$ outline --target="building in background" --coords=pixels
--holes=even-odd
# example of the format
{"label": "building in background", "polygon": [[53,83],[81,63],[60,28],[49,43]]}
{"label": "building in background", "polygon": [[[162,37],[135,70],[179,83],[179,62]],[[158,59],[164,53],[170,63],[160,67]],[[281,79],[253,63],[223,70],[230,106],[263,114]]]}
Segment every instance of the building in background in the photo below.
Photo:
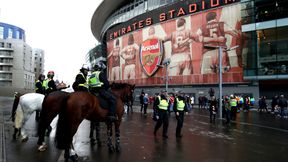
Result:
{"label": "building in background", "polygon": [[102,62],[106,63],[107,59],[105,58],[107,57],[106,52],[107,51],[106,47],[100,44],[98,45],[97,45],[86,54],[86,61],[89,67],[92,68],[93,68],[96,63],[100,61],[102,61]]}
{"label": "building in background", "polygon": [[[0,23],[0,86],[1,92],[0,90],[0,95],[6,95],[11,96],[15,91],[24,93],[34,91],[35,82],[35,64],[39,60],[35,60],[32,48],[26,43],[25,38],[25,31],[19,27],[12,25],[4,23]],[[43,70],[43,65],[41,65],[41,70]],[[36,68],[38,68],[37,64]]]}
{"label": "building in background", "polygon": [[219,78],[217,73],[219,65],[217,47],[221,46],[228,50],[222,51],[223,82],[223,95],[238,94],[253,96],[257,99],[261,94],[271,98],[276,94],[288,94],[287,90],[288,74],[287,68],[288,64],[288,31],[288,0],[282,0],[122,0],[116,1],[104,0],[97,8],[92,18],[91,29],[94,36],[102,45],[107,46],[107,58],[107,72],[110,81],[135,83],[139,92],[143,89],[152,94],[165,87],[166,82],[169,86],[169,91],[180,90],[197,98],[201,96],[208,96],[209,88],[214,88],[217,96]]}
{"label": "building in background", "polygon": [[44,74],[44,67],[45,60],[44,57],[45,53],[44,50],[35,48],[34,50],[33,48],[34,63],[34,67],[35,79],[37,80],[39,75],[42,74],[43,74],[46,76],[46,74]]}

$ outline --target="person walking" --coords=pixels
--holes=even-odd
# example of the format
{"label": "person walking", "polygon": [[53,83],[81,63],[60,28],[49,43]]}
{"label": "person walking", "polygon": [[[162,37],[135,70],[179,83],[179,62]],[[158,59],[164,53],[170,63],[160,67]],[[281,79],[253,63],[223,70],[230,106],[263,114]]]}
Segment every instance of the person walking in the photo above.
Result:
{"label": "person walking", "polygon": [[258,112],[262,113],[263,110],[264,112],[264,108],[268,114],[267,104],[266,101],[266,97],[265,96],[261,96],[261,97],[258,102],[259,107],[258,108]]}
{"label": "person walking", "polygon": [[147,115],[147,110],[149,102],[149,97],[147,93],[146,93],[143,98],[143,103],[144,115]]}
{"label": "person walking", "polygon": [[210,123],[213,123],[211,122],[215,123],[216,116],[218,107],[218,103],[215,96],[212,96],[210,101],[209,102],[210,119]]}
{"label": "person walking", "polygon": [[236,119],[237,107],[237,101],[234,96],[233,94],[231,95],[230,96],[229,102],[231,111],[231,120],[235,120]]}
{"label": "person walking", "polygon": [[287,106],[287,101],[284,96],[283,93],[281,96],[280,94],[279,104],[278,105],[280,108],[280,115],[282,119],[284,116],[284,111]]}
{"label": "person walking", "polygon": [[224,99],[224,104],[223,104],[225,109],[226,115],[226,123],[225,124],[229,125],[230,124],[231,116],[231,106],[230,105],[228,96],[225,96]]}
{"label": "person walking", "polygon": [[271,112],[273,115],[276,108],[277,108],[279,103],[279,99],[278,95],[275,95],[272,100],[271,103]]}
{"label": "person walking", "polygon": [[167,97],[166,91],[162,90],[160,96],[157,97],[155,101],[155,105],[158,113],[159,119],[158,119],[154,128],[154,136],[156,136],[157,131],[162,125],[163,123],[163,129],[162,136],[165,140],[166,139],[168,138],[167,131],[168,133],[169,119],[169,115],[168,111],[169,103],[169,99]]}
{"label": "person walking", "polygon": [[180,94],[176,96],[175,97],[173,109],[174,110],[177,122],[176,131],[176,138],[180,138],[184,135],[181,134],[181,130],[183,126],[184,119],[184,115],[185,113],[188,114],[188,111],[187,106],[185,102],[185,97],[182,95],[184,94]]}
{"label": "person walking", "polygon": [[144,106],[144,101],[143,103],[144,95],[145,95],[144,90],[142,90],[140,96],[139,95],[140,105],[140,112],[142,113]]}

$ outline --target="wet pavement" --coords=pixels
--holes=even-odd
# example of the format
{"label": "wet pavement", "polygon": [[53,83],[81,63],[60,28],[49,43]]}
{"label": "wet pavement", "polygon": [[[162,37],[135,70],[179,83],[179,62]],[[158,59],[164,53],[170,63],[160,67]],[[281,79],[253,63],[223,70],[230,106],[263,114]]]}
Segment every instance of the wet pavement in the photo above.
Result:
{"label": "wet pavement", "polygon": [[[144,115],[139,112],[139,106],[134,106],[134,113],[125,114],[121,126],[121,142],[122,152],[109,154],[108,149],[105,143],[106,139],[106,131],[104,123],[101,126],[101,138],[103,147],[91,146],[89,137],[90,121],[84,120],[81,124],[74,138],[74,143],[75,149],[80,157],[79,162],[117,162],[115,161],[124,162],[140,161],[155,162],[189,162],[193,161],[198,162],[238,162],[259,161],[264,162],[279,161],[287,161],[288,156],[287,152],[288,148],[288,119],[278,119],[271,114],[265,113],[260,114],[256,111],[251,111],[246,113],[242,112],[238,113],[236,120],[229,126],[224,125],[222,120],[217,120],[216,124],[210,124],[207,110],[195,108],[189,115],[185,116],[184,126],[182,131],[183,135],[182,139],[176,139],[175,135],[176,121],[174,114],[171,114],[168,132],[169,139],[162,139],[162,128],[160,128],[156,137],[153,136],[153,131],[155,123],[151,117],[151,108],[147,116]],[[59,162],[63,161],[63,151],[56,149],[53,142],[56,119],[52,123],[53,130],[48,140],[48,150],[44,152],[38,152],[37,148],[37,144],[36,130],[37,124],[32,116],[27,125],[29,140],[23,143],[18,140],[14,141],[12,138],[13,128],[12,122],[9,118],[13,100],[10,98],[0,97],[0,130],[1,136],[0,161],[7,162]]]}

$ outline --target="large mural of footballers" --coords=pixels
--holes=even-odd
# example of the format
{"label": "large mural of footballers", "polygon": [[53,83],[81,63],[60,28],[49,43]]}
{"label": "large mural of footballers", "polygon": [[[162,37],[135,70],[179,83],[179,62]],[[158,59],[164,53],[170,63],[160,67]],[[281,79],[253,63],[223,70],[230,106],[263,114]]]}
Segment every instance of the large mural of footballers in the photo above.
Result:
{"label": "large mural of footballers", "polygon": [[242,55],[242,43],[241,39],[242,35],[241,30],[241,4],[236,4],[225,7],[210,10],[192,15],[179,17],[175,19],[152,25],[111,40],[107,42],[108,52],[108,69],[110,81],[117,81],[126,80],[139,85],[152,84],[158,85],[164,82],[161,80],[166,74],[166,68],[163,64],[163,60],[170,60],[167,66],[168,75],[171,79],[168,84],[198,84],[209,83],[213,84],[218,82],[219,60],[219,46],[223,47],[222,56],[222,62],[223,82],[243,82]]}

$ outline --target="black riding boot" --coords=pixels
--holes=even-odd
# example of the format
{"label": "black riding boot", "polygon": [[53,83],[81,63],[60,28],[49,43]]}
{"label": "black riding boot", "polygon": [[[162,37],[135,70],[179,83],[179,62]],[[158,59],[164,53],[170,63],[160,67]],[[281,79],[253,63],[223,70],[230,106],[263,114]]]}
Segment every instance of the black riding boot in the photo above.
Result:
{"label": "black riding boot", "polygon": [[107,116],[107,120],[111,122],[113,122],[118,119],[116,117],[115,115],[116,103],[115,101],[111,101],[111,103],[109,111]]}

